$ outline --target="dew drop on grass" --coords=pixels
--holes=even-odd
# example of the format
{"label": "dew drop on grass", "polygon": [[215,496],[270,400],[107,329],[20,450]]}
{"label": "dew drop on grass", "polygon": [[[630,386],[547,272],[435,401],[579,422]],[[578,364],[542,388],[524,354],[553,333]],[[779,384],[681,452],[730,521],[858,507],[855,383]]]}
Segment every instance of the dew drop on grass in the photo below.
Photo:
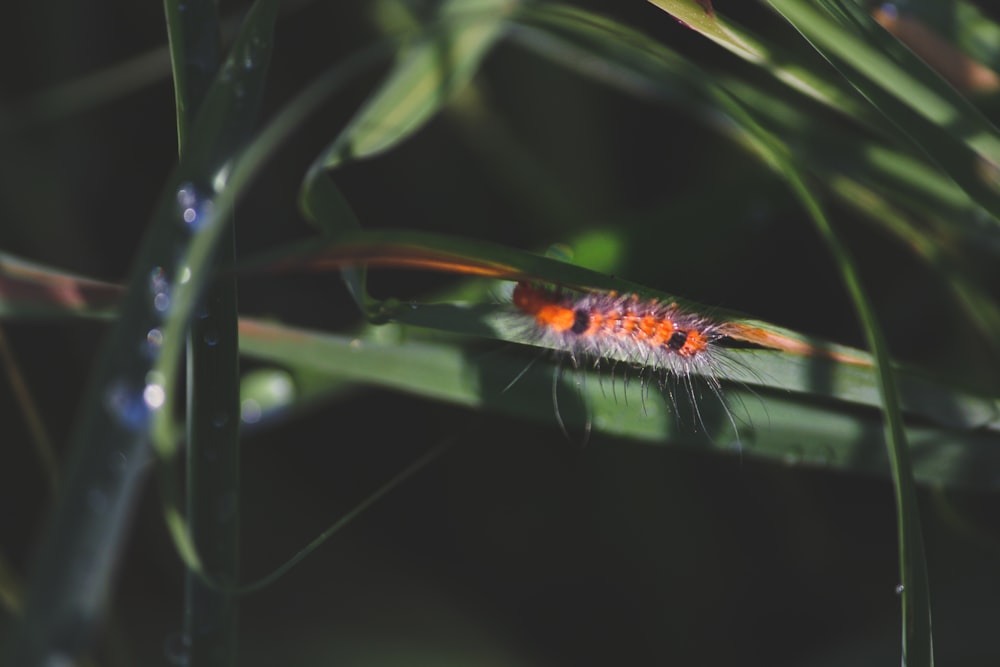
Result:
{"label": "dew drop on grass", "polygon": [[160,313],[164,313],[169,309],[171,301],[171,286],[167,275],[167,271],[162,267],[156,267],[150,272],[149,283],[149,289],[152,296],[152,303],[154,310]]}
{"label": "dew drop on grass", "polygon": [[157,328],[152,328],[147,333],[147,341],[151,346],[158,347],[163,344],[163,334],[161,330]]}
{"label": "dew drop on grass", "polygon": [[150,417],[150,408],[142,392],[129,388],[123,380],[111,383],[105,395],[104,405],[116,423],[130,430],[137,431],[147,428]]}
{"label": "dew drop on grass", "polygon": [[144,387],[143,392],[143,399],[147,406],[152,410],[156,410],[162,407],[165,403],[166,393],[163,385],[155,382],[151,382]]}
{"label": "dew drop on grass", "polygon": [[198,231],[204,228],[212,219],[213,202],[210,198],[201,194],[193,183],[185,183],[178,189],[176,197],[177,201],[177,209],[180,220],[192,231]]}
{"label": "dew drop on grass", "polygon": [[243,400],[241,406],[241,420],[247,424],[254,424],[260,421],[263,411],[260,403],[256,400],[251,398]]}

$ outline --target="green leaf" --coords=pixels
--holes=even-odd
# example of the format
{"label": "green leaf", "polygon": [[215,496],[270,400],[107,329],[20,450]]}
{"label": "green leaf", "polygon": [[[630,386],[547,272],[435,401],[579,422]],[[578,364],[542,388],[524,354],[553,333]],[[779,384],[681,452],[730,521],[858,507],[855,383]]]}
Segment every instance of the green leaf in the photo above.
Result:
{"label": "green leaf", "polygon": [[[876,401],[852,392],[856,388],[830,368],[809,370],[801,359],[802,373],[790,381],[792,392],[801,386],[804,393],[786,392],[784,376],[754,388],[737,379],[725,385],[724,394],[737,420],[738,438],[719,399],[700,383],[698,408],[707,433],[686,402],[685,390],[676,386],[673,393],[680,407],[675,410],[671,396],[656,385],[657,377],[643,379],[637,370],[603,365],[600,371],[576,370],[564,359],[559,368],[533,354],[520,354],[508,347],[500,353],[454,341],[432,342],[401,335],[397,341],[385,331],[354,336],[316,332],[245,318],[241,324],[241,346],[245,355],[287,367],[298,385],[304,381],[316,397],[340,395],[346,383],[380,386],[430,399],[548,424],[561,420],[580,438],[590,422],[594,436],[625,437],[654,444],[708,447],[747,457],[761,457],[795,465],[826,467],[855,473],[887,475],[890,469],[881,438]],[[974,427],[942,426],[917,420],[906,428],[914,450],[915,474],[923,482],[969,489],[994,489],[1000,484],[995,471],[1000,460],[997,432]],[[741,377],[767,378],[789,355],[773,355],[776,359],[761,362],[750,352]],[[825,374],[844,390],[822,391],[814,379]],[[447,307],[475,318],[479,309]],[[869,372],[863,394],[876,391]],[[436,311],[425,318],[448,321]],[[501,340],[525,341],[512,335]],[[901,378],[904,388],[913,380]],[[808,375],[814,378],[808,392]]]}
{"label": "green leaf", "polygon": [[207,281],[218,238],[231,211],[233,192],[227,192],[227,167],[242,147],[253,124],[263,88],[264,73],[278,2],[262,0],[250,11],[241,32],[204,101],[182,161],[168,181],[132,270],[119,316],[103,346],[82,407],[83,418],[73,436],[64,487],[40,547],[34,573],[26,595],[24,615],[2,644],[5,663],[28,666],[63,661],[82,650],[99,624],[132,511],[149,467],[151,429],[161,451],[171,455],[176,435],[171,424],[171,406],[177,368],[194,305]]}

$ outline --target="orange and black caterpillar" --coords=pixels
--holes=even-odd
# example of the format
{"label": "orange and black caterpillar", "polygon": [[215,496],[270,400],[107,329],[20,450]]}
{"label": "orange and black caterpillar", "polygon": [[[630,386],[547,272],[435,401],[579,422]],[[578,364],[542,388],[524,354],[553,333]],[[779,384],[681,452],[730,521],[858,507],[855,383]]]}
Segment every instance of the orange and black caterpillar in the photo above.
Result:
{"label": "orange and black caterpillar", "polygon": [[643,299],[636,295],[594,292],[577,293],[541,287],[523,281],[514,286],[513,303],[522,312],[532,317],[538,344],[543,346],[565,351],[574,359],[606,359],[628,363],[645,369],[662,370],[682,376],[694,373],[711,377],[713,369],[719,360],[716,348],[718,342],[727,338],[726,325],[703,316],[687,312],[676,304]]}

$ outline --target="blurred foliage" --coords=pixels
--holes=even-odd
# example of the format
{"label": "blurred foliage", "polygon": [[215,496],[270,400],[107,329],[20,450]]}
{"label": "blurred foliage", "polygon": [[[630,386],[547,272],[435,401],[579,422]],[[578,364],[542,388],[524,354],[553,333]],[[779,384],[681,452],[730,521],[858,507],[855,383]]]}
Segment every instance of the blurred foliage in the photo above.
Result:
{"label": "blurred foliage", "polygon": [[[287,3],[279,17],[259,128],[233,165],[237,255],[300,258],[295,241],[358,227],[375,234],[399,229],[469,239],[537,252],[564,243],[578,263],[598,272],[855,348],[865,340],[829,253],[760,142],[773,135],[780,155],[799,167],[851,250],[896,359],[935,381],[949,400],[971,391],[985,403],[945,424],[918,408],[911,423],[917,479],[949,485],[920,488],[938,659],[952,665],[992,664],[1000,655],[990,633],[998,619],[995,433],[999,372],[997,272],[996,90],[948,88],[874,26],[858,22],[865,57],[833,45],[825,60],[766,3],[716,3],[714,18],[695,2],[453,3],[381,1],[372,3]],[[734,410],[754,434],[740,447],[706,433],[638,387],[619,392],[620,377],[565,371],[557,390],[549,357],[496,340],[460,309],[466,301],[496,310],[504,288],[493,280],[375,268],[363,278],[312,271],[241,274],[239,297],[244,323],[242,570],[247,581],[267,574],[428,450],[457,443],[276,582],[242,600],[238,664],[352,665],[857,664],[899,660],[899,608],[895,518],[878,411],[843,390],[838,368],[803,372],[813,384],[789,396],[783,366],[761,366],[764,388],[733,388]],[[160,5],[62,3],[22,6],[0,25],[0,217],[0,248],[43,272],[45,290],[3,295],[4,314],[5,377],[0,387],[5,456],[0,483],[8,511],[0,523],[0,619],[15,619],[57,477],[39,440],[52,441],[62,468],[107,320],[108,285],[74,282],[73,273],[113,283],[143,268],[139,242],[176,188],[176,118]],[[88,660],[100,665],[187,664],[181,632],[184,569],[161,517],[163,500],[152,485],[135,505],[104,633]],[[998,15],[987,6],[927,0],[884,10],[928,28],[982,66],[997,67]],[[248,7],[221,3],[228,45]],[[53,285],[90,288],[99,300],[89,311]],[[369,311],[396,314],[397,324],[364,324],[357,302]],[[554,423],[557,408],[568,425],[568,438]]]}

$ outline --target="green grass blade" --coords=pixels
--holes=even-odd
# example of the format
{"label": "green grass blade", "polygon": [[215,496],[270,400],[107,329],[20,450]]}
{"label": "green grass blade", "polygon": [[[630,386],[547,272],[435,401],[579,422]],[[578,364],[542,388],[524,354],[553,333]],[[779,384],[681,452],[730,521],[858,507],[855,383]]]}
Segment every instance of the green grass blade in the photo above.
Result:
{"label": "green grass blade", "polygon": [[826,11],[801,0],[769,0],[769,4],[782,14],[825,57],[891,122],[898,127],[901,135],[923,150],[996,219],[1000,219],[1000,192],[997,187],[997,166],[1000,162],[1000,134],[978,110],[872,20],[856,8],[840,3],[825,3]]}
{"label": "green grass blade", "polygon": [[787,49],[760,37],[744,27],[727,19],[724,15],[717,13],[712,18],[689,0],[648,0],[654,5],[665,11],[706,37],[741,58],[759,67],[775,78],[802,94],[851,117],[875,121],[875,116],[852,90],[835,76],[834,72],[823,60],[808,53],[792,53]]}
{"label": "green grass blade", "polygon": [[[902,602],[902,655],[904,665],[933,665],[933,646],[929,589],[920,518],[913,478],[913,467],[901,413],[899,392],[891,370],[891,361],[880,327],[850,254],[831,225],[818,200],[811,192],[793,164],[788,162],[785,171],[793,187],[800,196],[818,230],[833,254],[855,306],[865,334],[876,361],[876,375],[885,413],[885,434],[896,499]],[[858,57],[867,50],[854,36],[835,31],[832,23],[804,3],[779,1],[770,3],[778,8],[793,25],[828,47],[832,41],[845,40],[836,47],[837,56],[850,60],[856,67]],[[934,113],[942,113],[943,105],[924,110],[931,115],[930,120],[941,121],[945,118],[934,118]],[[866,70],[870,75],[879,70],[877,66]],[[880,58],[878,63],[884,67],[887,63]],[[951,122],[957,119],[949,113]]]}
{"label": "green grass blade", "polygon": [[389,149],[414,133],[445,105],[456,91],[467,84],[478,69],[482,60],[501,35],[507,18],[517,4],[506,0],[447,0],[439,8],[432,24],[404,43],[397,55],[397,61],[391,72],[339,136],[317,159],[317,166],[330,170],[344,161],[371,157]]}
{"label": "green grass blade", "polygon": [[[824,400],[815,383],[816,374],[804,368],[797,382],[806,387],[811,373],[813,392],[796,395],[782,388],[750,388],[737,381],[726,386],[726,395],[738,419],[740,449],[734,448],[735,434],[714,396],[704,395],[699,405],[711,433],[706,435],[683,407],[677,413],[655,385],[644,394],[636,374],[625,381],[626,370],[583,373],[564,367],[558,391],[558,410],[573,432],[581,433],[589,418],[594,436],[624,437],[652,444],[705,447],[792,464],[829,468],[853,473],[889,475],[889,466],[875,403],[844,397],[837,401]],[[435,400],[551,425],[557,424],[551,384],[558,369],[533,354],[520,355],[508,348],[501,353],[448,341],[421,341],[412,333],[393,343],[391,332],[381,332],[378,338],[314,332],[246,318],[241,322],[241,348],[244,354],[290,368],[304,408],[343,392],[345,383],[381,386]],[[916,474],[921,481],[964,489],[994,489],[1000,484],[995,472],[1000,456],[996,432],[915,423],[906,429],[913,442]],[[526,366],[524,375],[510,385]]]}
{"label": "green grass blade", "polygon": [[[518,4],[509,0],[448,0],[440,6],[433,22],[404,42],[397,55],[395,65],[390,73],[348,125],[314,162],[306,178],[301,198],[306,216],[316,224],[330,225],[332,220],[317,209],[316,200],[327,201],[329,196],[312,191],[317,188],[328,190],[330,186],[323,177],[323,172],[336,167],[345,161],[368,158],[390,149],[417,131],[450,100],[456,91],[468,84],[483,59],[502,34],[506,18]],[[336,232],[340,227],[326,227]]]}
{"label": "green grass blade", "polygon": [[228,213],[215,194],[227,188],[216,177],[246,139],[262,88],[263,72],[258,61],[265,56],[277,3],[261,2],[251,13],[227,65],[207,96],[189,140],[190,149],[168,183],[134,266],[119,317],[102,348],[73,438],[63,491],[46,530],[26,598],[24,616],[3,641],[4,664],[28,667],[65,659],[85,648],[101,618],[127,526],[150,461],[150,429],[154,429],[161,450],[168,452],[176,437],[170,421],[173,383],[188,321],[208,275],[207,270],[221,230],[217,217]]}
{"label": "green grass blade", "polygon": [[[806,336],[769,323],[755,320],[686,300],[651,288],[522,251],[468,239],[405,231],[384,230],[375,232],[360,232],[336,241],[324,239],[276,250],[265,257],[247,261],[244,266],[287,268],[306,271],[320,270],[336,259],[370,250],[373,255],[391,248],[426,254],[451,255],[458,264],[497,267],[533,278],[588,289],[610,289],[640,293],[649,297],[679,301],[695,311],[727,315],[797,340],[862,360],[869,358],[863,352]],[[719,369],[723,377],[734,382],[876,407],[881,404],[874,378],[868,368],[831,359],[802,357],[787,353],[758,351],[732,353],[745,356],[745,364]],[[509,325],[510,306],[488,302],[496,288],[468,291],[479,305],[454,301],[434,304],[375,302],[369,315],[375,318],[447,333],[531,345],[538,343],[533,337]],[[915,371],[897,367],[905,412],[946,428],[971,430],[982,428],[1000,431],[1000,402],[995,398],[979,396],[928,379]],[[70,318],[75,311],[64,309],[52,311]],[[326,268],[339,269],[344,265],[338,260]]]}
{"label": "green grass blade", "polygon": [[[231,587],[239,580],[239,380],[236,285],[231,269],[235,262],[235,230],[231,216],[225,222],[213,268],[198,308],[199,316],[192,321],[187,335],[187,391],[186,508],[191,537],[205,570],[213,579]],[[221,27],[215,1],[166,0],[165,4],[176,97],[178,141],[182,158],[189,129],[221,63]],[[188,569],[185,574],[184,641],[190,666],[235,665],[238,634],[238,603],[232,594],[204,584],[201,573]],[[176,483],[167,475],[165,484]]]}

